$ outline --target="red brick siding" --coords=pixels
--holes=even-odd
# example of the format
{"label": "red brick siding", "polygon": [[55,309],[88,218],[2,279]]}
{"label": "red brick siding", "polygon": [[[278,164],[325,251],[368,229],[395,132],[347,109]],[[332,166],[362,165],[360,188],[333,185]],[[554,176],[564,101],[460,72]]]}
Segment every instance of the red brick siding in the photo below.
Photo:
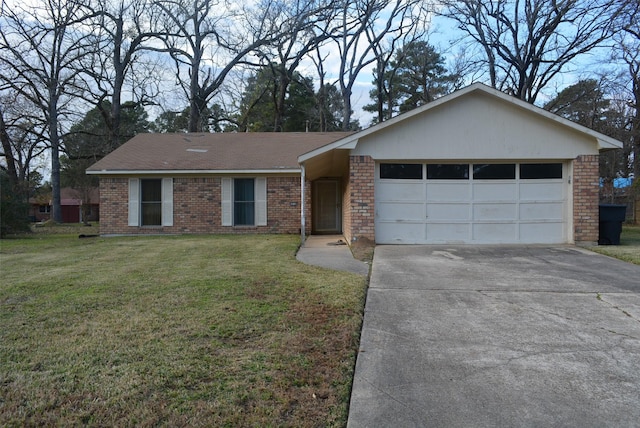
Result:
{"label": "red brick siding", "polygon": [[120,178],[101,177],[100,181],[101,215],[100,234],[146,234],[233,233],[300,233],[300,177],[267,177],[267,226],[245,227],[221,226],[221,177],[179,177],[173,179],[173,209],[174,215],[172,227],[128,227],[128,177]]}
{"label": "red brick siding", "polygon": [[375,241],[375,216],[374,195],[375,161],[369,156],[350,156],[349,167],[349,181],[348,186],[349,206],[351,214],[351,218],[346,221],[349,223],[349,229],[345,228],[345,236],[350,242],[362,237]]}
{"label": "red brick siding", "polygon": [[599,228],[599,156],[597,155],[583,155],[576,158],[573,163],[573,207],[574,239],[575,243],[592,244],[598,242]]}
{"label": "red brick siding", "polygon": [[342,228],[342,232],[348,242],[351,242],[351,219],[352,217],[350,200],[351,194],[351,186],[349,178],[350,176],[346,175],[342,177],[341,187],[342,189],[342,222],[341,224]]}
{"label": "red brick siding", "polygon": [[[305,236],[309,236],[312,232],[312,183],[308,179],[305,183]],[[298,207],[298,217],[300,220],[300,210]],[[297,193],[300,193],[299,189]],[[300,221],[298,219],[298,224]]]}
{"label": "red brick siding", "polygon": [[100,204],[101,210],[100,233],[105,234],[128,233],[126,229],[128,221],[128,179],[124,178],[116,178],[100,177]]}

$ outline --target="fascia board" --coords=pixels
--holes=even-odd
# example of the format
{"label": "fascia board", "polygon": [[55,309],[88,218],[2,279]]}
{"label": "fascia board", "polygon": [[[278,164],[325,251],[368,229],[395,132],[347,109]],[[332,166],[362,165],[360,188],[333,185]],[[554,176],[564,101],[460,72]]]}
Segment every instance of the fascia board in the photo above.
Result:
{"label": "fascia board", "polygon": [[196,174],[219,175],[231,175],[235,174],[239,175],[256,174],[301,174],[301,168],[284,168],[282,169],[268,169],[246,170],[91,170],[87,170],[85,174],[92,175],[192,175]]}
{"label": "fascia board", "polygon": [[360,132],[358,133],[347,137],[337,141],[313,150],[302,155],[298,156],[298,162],[301,164],[310,159],[327,152],[338,149],[347,150],[353,149],[357,146],[359,138],[357,137],[361,135]]}

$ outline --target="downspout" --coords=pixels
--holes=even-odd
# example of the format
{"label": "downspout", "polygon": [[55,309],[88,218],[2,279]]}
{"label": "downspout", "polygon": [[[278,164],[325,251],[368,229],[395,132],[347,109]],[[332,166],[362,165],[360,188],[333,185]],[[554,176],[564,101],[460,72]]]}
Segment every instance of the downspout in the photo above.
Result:
{"label": "downspout", "polygon": [[305,194],[306,188],[305,190],[306,176],[305,165],[301,163],[301,205],[300,203],[301,209],[301,244],[304,244],[306,238],[305,235],[306,224],[305,211]]}

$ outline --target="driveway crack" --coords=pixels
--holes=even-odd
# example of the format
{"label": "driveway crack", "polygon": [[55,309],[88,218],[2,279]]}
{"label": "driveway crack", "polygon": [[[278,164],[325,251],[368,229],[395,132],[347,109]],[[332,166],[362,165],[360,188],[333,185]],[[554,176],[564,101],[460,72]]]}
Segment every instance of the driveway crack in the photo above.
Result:
{"label": "driveway crack", "polygon": [[[484,296],[525,310],[540,314],[549,315],[568,321],[574,322],[577,321],[573,318],[554,312],[538,309],[527,306],[504,299],[494,294],[488,294],[492,291],[477,290],[480,294]],[[592,294],[591,292],[587,294]]]}

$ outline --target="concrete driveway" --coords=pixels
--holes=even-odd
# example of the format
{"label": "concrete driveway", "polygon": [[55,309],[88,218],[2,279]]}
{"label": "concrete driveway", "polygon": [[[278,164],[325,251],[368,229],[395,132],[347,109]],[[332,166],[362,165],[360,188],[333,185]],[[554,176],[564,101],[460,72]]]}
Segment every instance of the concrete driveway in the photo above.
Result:
{"label": "concrete driveway", "polygon": [[498,246],[378,246],[375,253],[349,414],[348,427],[410,427],[414,426],[471,427],[493,426],[640,427],[640,267],[595,254],[572,246],[544,247]]}

